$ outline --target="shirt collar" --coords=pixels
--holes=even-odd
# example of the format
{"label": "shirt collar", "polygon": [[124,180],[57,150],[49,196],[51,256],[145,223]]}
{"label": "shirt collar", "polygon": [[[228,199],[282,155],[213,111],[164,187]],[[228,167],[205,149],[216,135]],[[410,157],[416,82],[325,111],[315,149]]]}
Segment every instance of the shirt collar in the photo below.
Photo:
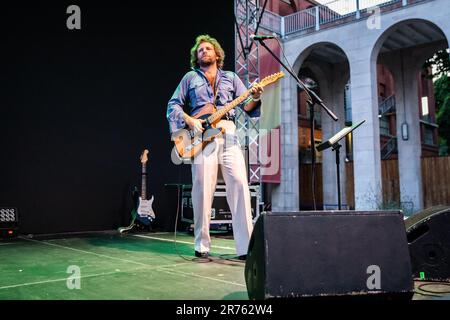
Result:
{"label": "shirt collar", "polygon": [[[199,68],[196,68],[192,67],[191,69],[196,72],[202,74],[204,76],[205,76],[204,72]],[[223,70],[219,68],[218,69],[217,74],[217,78],[221,77],[223,73]]]}

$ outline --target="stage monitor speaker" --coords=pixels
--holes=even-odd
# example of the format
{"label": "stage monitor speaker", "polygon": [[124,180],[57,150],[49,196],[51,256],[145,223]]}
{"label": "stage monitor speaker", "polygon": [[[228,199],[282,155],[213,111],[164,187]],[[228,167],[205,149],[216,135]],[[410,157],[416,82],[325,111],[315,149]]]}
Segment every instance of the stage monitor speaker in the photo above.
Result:
{"label": "stage monitor speaker", "polygon": [[404,221],[406,228],[412,267],[412,273],[414,278],[431,281],[450,281],[450,206],[441,206],[432,207],[415,214]]}
{"label": "stage monitor speaker", "polygon": [[411,276],[411,268],[403,216],[400,211],[378,211],[368,212],[346,211],[311,211],[307,212],[271,212],[262,214],[255,224],[249,245],[245,269],[245,277],[249,298],[257,300],[279,298],[345,299],[350,298],[411,299],[413,294],[413,280]]}

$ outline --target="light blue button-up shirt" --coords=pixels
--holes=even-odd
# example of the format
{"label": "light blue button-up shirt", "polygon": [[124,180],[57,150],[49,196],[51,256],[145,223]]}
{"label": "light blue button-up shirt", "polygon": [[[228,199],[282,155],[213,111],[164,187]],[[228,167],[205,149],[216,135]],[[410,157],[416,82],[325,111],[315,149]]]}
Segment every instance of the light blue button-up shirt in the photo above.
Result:
{"label": "light blue button-up shirt", "polygon": [[[189,115],[194,116],[208,103],[216,105],[217,109],[220,109],[244,93],[247,89],[239,77],[234,72],[218,69],[215,85],[217,89],[216,100],[214,104],[214,93],[211,85],[203,72],[199,69],[195,69],[185,74],[168,103],[167,112],[167,118],[169,122],[170,133],[176,131],[185,127],[185,122],[183,118],[183,109]],[[258,107],[247,113],[252,117],[258,117],[260,113],[260,108]],[[251,99],[250,97],[237,107],[243,108]],[[235,116],[235,110],[231,109],[228,114],[231,116]]]}

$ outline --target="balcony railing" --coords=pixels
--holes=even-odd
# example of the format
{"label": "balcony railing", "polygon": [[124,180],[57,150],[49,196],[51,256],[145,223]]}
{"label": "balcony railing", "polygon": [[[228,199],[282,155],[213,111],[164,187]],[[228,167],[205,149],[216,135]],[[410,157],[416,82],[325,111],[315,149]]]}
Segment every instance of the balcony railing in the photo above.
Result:
{"label": "balcony railing", "polygon": [[284,35],[314,27],[316,24],[316,6],[308,9],[297,12],[288,16],[283,17],[284,25]]}
{"label": "balcony railing", "polygon": [[392,153],[397,152],[397,140],[395,137],[391,137],[381,148],[381,158],[384,160],[389,158]]}
{"label": "balcony railing", "polygon": [[332,0],[334,1],[324,2],[321,5],[306,9],[284,17],[282,23],[284,22],[284,32],[283,36],[310,28],[320,29],[322,25],[332,22],[345,19],[353,16],[355,20],[360,18],[362,13],[366,12],[370,9],[376,7],[380,8],[397,3],[405,7],[412,0]]}
{"label": "balcony railing", "polygon": [[282,22],[282,17],[276,14],[266,10],[263,15],[262,19],[261,20],[261,27],[262,27],[268,30],[276,33],[281,34],[283,33],[282,28],[283,27]]}
{"label": "balcony railing", "polygon": [[[266,9],[263,13],[260,24],[261,28],[267,31],[276,33],[280,35],[284,34],[283,27],[284,29],[283,17]],[[260,13],[262,9],[261,7],[257,7],[259,12],[255,15],[258,17],[251,17],[252,25],[252,29],[256,28],[257,23],[259,19]],[[257,12],[256,7],[254,3],[250,2],[248,4],[250,8],[250,12]],[[241,16],[245,16],[245,12],[240,12]]]}
{"label": "balcony railing", "polygon": [[387,98],[379,104],[379,115],[382,116],[390,112],[395,112],[396,103],[395,96],[396,95],[393,95]]}
{"label": "balcony railing", "polygon": [[339,21],[355,20],[360,19],[363,14],[374,12],[373,8],[377,7],[384,10],[391,10],[403,6],[407,6],[414,3],[420,2],[426,0],[327,0],[316,0],[321,4],[292,14],[282,17],[265,9],[261,22],[261,27],[268,31],[277,33],[283,37],[297,32],[309,29],[314,30],[319,30],[328,24]]}

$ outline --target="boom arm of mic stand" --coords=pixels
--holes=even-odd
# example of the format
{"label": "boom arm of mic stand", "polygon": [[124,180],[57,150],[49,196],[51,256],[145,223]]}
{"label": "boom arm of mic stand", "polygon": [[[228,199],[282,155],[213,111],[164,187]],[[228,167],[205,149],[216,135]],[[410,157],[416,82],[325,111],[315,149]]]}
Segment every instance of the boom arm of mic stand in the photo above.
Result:
{"label": "boom arm of mic stand", "polygon": [[[305,86],[304,86],[310,97],[312,96],[313,102],[314,102],[320,105],[329,115],[334,121],[338,121],[338,119],[336,115],[329,109],[317,95],[315,92]],[[297,77],[298,81],[301,81],[298,79]]]}
{"label": "boom arm of mic stand", "polygon": [[317,104],[321,106],[328,114],[334,121],[338,121],[338,117],[328,108],[325,105],[322,100],[318,97],[316,93],[310,89],[295,75],[293,71],[284,64],[272,51],[269,47],[265,44],[263,39],[258,39],[258,40],[263,47],[281,64],[288,73],[292,75],[295,80],[296,80],[298,85],[306,92],[312,102]]}

